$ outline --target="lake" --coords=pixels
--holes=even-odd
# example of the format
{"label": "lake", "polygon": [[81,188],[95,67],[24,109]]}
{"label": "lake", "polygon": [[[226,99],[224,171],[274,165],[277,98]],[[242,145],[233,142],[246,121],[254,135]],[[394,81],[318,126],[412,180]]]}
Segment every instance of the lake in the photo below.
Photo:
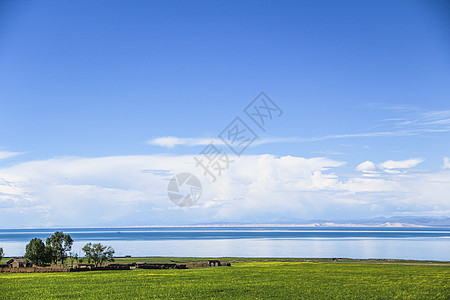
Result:
{"label": "lake", "polygon": [[26,244],[33,238],[37,237],[43,240],[57,230],[70,234],[74,241],[73,252],[81,255],[81,248],[88,242],[99,242],[103,244],[112,246],[116,251],[116,256],[168,256],[213,257],[301,257],[383,258],[450,261],[450,228],[385,228],[351,227],[347,228],[339,227],[144,227],[137,228],[82,228],[38,229],[0,229],[0,245],[4,250],[6,256],[15,256],[24,255]]}

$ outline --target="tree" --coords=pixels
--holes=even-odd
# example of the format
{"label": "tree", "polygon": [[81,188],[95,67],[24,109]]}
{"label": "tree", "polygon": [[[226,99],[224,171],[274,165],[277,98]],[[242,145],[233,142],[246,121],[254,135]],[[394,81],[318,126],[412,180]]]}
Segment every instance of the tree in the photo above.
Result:
{"label": "tree", "polygon": [[47,246],[45,246],[42,240],[38,238],[33,238],[26,246],[26,253],[24,257],[29,261],[37,265],[43,265],[51,262],[51,248]]}
{"label": "tree", "polygon": [[71,260],[72,264],[73,262],[77,262],[77,263],[79,262],[79,258],[77,253],[70,253]]}
{"label": "tree", "polygon": [[52,254],[51,261],[56,264],[59,260],[63,264],[64,264],[64,260],[67,258],[67,254],[71,249],[73,242],[72,238],[67,234],[63,234],[63,232],[58,232],[57,230],[51,237],[46,239],[46,245],[51,248],[51,252]]}
{"label": "tree", "polygon": [[92,245],[91,243],[87,243],[82,249],[83,252],[85,252],[85,257],[90,265],[92,258]]}
{"label": "tree", "polygon": [[0,262],[2,260],[4,255],[3,248],[0,248]]}
{"label": "tree", "polygon": [[95,244],[87,243],[82,249],[83,252],[85,252],[85,256],[89,263],[93,261],[96,267],[104,262],[109,261],[114,261],[113,256],[115,252],[113,248],[109,246],[105,246],[99,243]]}

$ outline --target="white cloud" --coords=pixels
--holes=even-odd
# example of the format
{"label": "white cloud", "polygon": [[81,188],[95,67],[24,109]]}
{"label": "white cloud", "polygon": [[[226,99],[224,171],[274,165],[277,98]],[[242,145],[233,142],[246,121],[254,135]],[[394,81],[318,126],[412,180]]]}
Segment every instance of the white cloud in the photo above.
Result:
{"label": "white cloud", "polygon": [[[273,143],[295,143],[314,142],[335,139],[348,139],[352,138],[381,137],[414,136],[418,136],[423,134],[434,133],[436,134],[450,132],[450,110],[432,111],[427,111],[417,108],[402,106],[389,106],[371,105],[372,108],[378,108],[391,110],[397,113],[408,113],[404,116],[400,114],[398,117],[382,120],[379,125],[385,130],[354,133],[331,134],[312,137],[270,137],[256,140],[251,146],[255,146]],[[212,140],[216,144],[224,144],[219,138],[204,138],[194,137],[188,138],[168,136],[151,139],[147,141],[147,144],[170,148],[176,146],[191,146],[208,145]]]}
{"label": "white cloud", "polygon": [[369,161],[366,161],[360,164],[356,167],[356,171],[365,172],[370,172],[368,173],[375,172],[377,168],[375,164],[373,162]]}
{"label": "white cloud", "polygon": [[423,160],[419,158],[415,158],[417,159],[412,159],[399,161],[389,160],[380,164],[380,167],[386,170],[387,171],[391,171],[397,169],[405,169],[412,168],[416,166],[420,163],[424,161]]}
{"label": "white cloud", "polygon": [[[196,137],[188,138],[184,138],[172,136],[167,136],[163,137],[160,137],[148,140],[146,144],[153,145],[162,147],[171,148],[177,146],[187,146],[191,147],[196,146],[203,146],[208,145],[212,142],[217,145],[223,145],[225,144],[221,139],[217,138],[200,138]],[[299,142],[303,142],[303,140],[298,138],[291,138],[275,137],[270,138],[257,139],[249,146],[255,146],[272,143],[282,143]]]}
{"label": "white cloud", "polygon": [[343,152],[333,151],[331,150],[327,150],[329,151],[317,151],[316,153],[328,155],[341,155],[345,154]]}
{"label": "white cloud", "polygon": [[[266,144],[295,143],[315,142],[333,139],[344,139],[370,137],[387,137],[410,136],[414,136],[426,133],[440,133],[449,132],[450,129],[439,128],[435,129],[431,128],[423,128],[421,129],[410,129],[386,131],[372,132],[361,133],[339,134],[310,137],[274,137],[259,139],[253,142],[250,146],[257,146]],[[221,139],[213,138],[185,138],[170,136],[161,137],[148,140],[146,144],[170,148],[177,146],[191,146],[207,145],[213,142],[216,144],[224,144]]]}
{"label": "white cloud", "polygon": [[450,161],[448,157],[444,157],[444,163],[442,167],[444,169],[450,169]]}
{"label": "white cloud", "polygon": [[149,144],[164,147],[171,148],[175,146],[192,146],[207,145],[211,143],[212,142],[214,142],[214,144],[220,144],[224,143],[219,139],[215,138],[183,138],[171,136],[168,136],[164,137],[160,137],[152,139],[146,142]]}
{"label": "white cloud", "polygon": [[[339,169],[346,163],[323,157],[307,158],[291,156],[256,155],[239,157],[214,183],[209,183],[202,170],[196,167],[191,156],[148,155],[144,156],[122,156],[91,158],[66,158],[24,162],[0,170],[0,227],[49,226],[104,226],[199,223],[230,221],[253,223],[286,221],[290,219],[364,217],[370,212],[387,213],[419,211],[449,211],[450,205],[446,197],[450,192],[450,174],[447,170],[425,173],[412,173],[409,177],[402,174],[381,174],[376,178],[363,176],[368,172],[374,172],[374,162],[364,162],[356,168],[365,174],[339,176]],[[186,209],[177,208],[168,200],[166,188],[172,175],[180,172],[192,172],[202,181],[203,189],[202,197],[197,206]],[[418,165],[413,163],[394,163],[387,166],[393,167]]]}
{"label": "white cloud", "polygon": [[22,152],[16,152],[4,151],[0,151],[0,160],[6,159],[9,158],[23,154]]}

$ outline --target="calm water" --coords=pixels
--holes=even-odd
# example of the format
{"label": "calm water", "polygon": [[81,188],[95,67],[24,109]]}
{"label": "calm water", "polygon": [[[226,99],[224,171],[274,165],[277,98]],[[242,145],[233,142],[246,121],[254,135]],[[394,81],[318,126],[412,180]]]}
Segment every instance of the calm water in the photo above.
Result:
{"label": "calm water", "polygon": [[[167,228],[63,228],[59,229],[71,235],[74,240],[73,251],[79,253],[82,246],[88,242],[100,242],[107,245],[111,245],[116,251],[117,256],[131,255],[136,256],[181,256],[214,257],[232,256],[245,257],[336,257],[359,258],[388,258],[450,261],[450,228],[320,228],[290,227],[193,227]],[[38,237],[44,240],[57,229],[0,229],[0,245],[7,256],[23,255],[26,244],[33,238]]]}

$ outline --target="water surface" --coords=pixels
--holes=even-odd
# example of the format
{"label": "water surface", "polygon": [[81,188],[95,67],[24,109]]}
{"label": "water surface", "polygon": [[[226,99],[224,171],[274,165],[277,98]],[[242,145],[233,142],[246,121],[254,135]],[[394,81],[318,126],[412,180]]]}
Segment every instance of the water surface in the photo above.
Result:
{"label": "water surface", "polygon": [[0,245],[7,256],[24,255],[25,245],[33,238],[37,237],[43,240],[57,230],[61,230],[71,235],[74,240],[73,252],[81,254],[81,248],[88,242],[100,242],[107,245],[111,245],[116,251],[117,256],[131,255],[136,256],[172,256],[217,257],[231,256],[238,257],[315,257],[378,258],[436,260],[450,261],[450,228],[378,228],[356,227],[347,228],[339,227],[328,228],[306,227],[153,227],[149,228],[71,228],[49,229],[0,229]]}

